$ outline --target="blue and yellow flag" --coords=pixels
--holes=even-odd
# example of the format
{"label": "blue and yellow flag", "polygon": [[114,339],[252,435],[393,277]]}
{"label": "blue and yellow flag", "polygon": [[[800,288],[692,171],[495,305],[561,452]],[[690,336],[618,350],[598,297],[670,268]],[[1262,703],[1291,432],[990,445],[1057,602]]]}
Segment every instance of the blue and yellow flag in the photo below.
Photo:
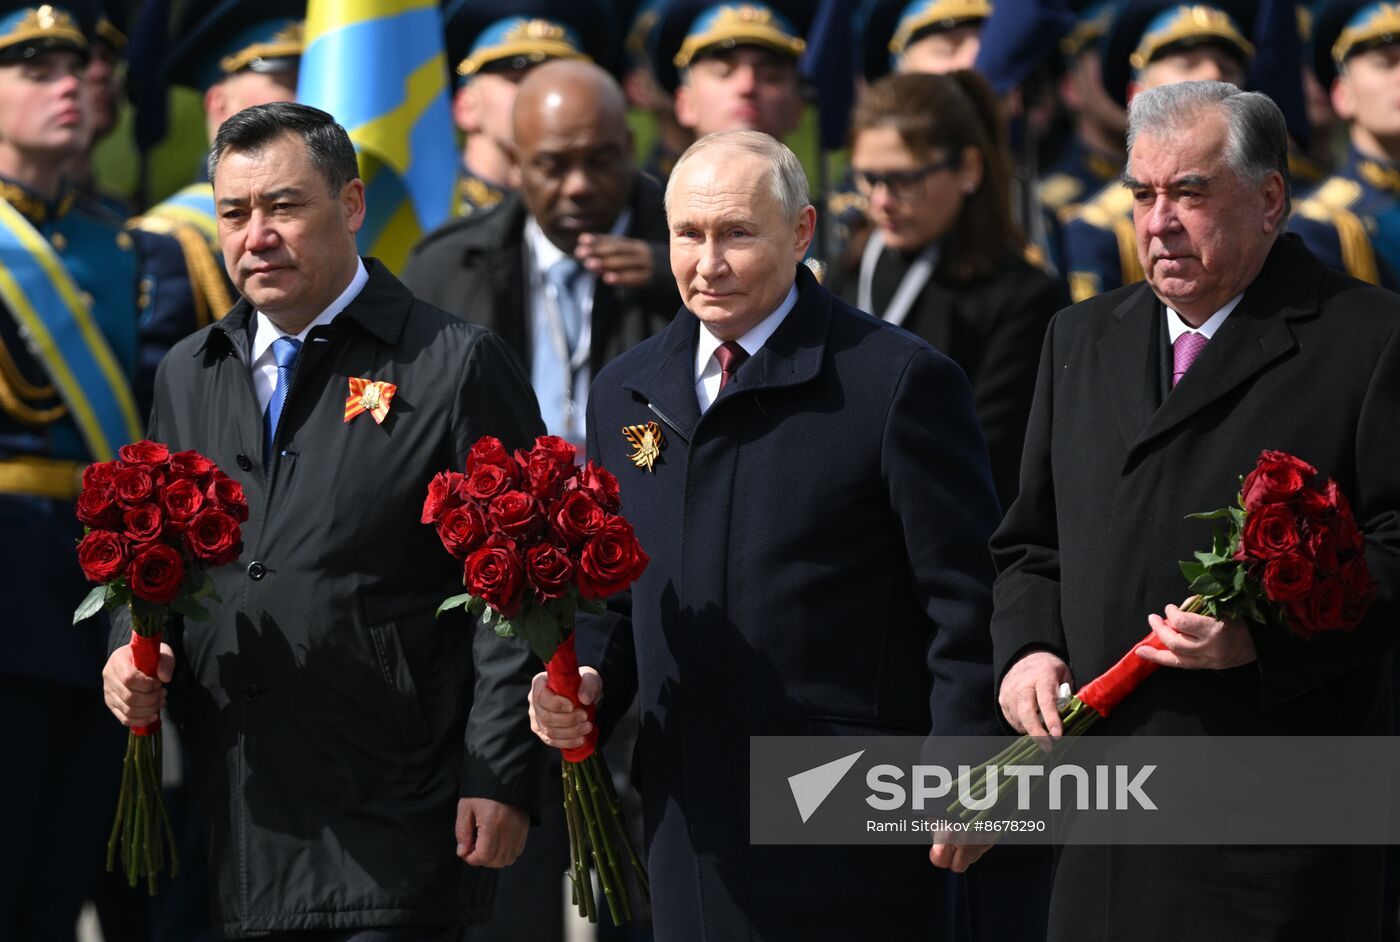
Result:
{"label": "blue and yellow flag", "polygon": [[448,74],[438,0],[310,0],[307,10],[305,50],[301,59],[298,100],[331,113],[346,130],[356,147],[366,191],[367,217],[358,239],[361,254],[378,257],[393,271],[400,270],[417,238],[446,221],[451,208],[457,164],[454,129],[448,99]]}

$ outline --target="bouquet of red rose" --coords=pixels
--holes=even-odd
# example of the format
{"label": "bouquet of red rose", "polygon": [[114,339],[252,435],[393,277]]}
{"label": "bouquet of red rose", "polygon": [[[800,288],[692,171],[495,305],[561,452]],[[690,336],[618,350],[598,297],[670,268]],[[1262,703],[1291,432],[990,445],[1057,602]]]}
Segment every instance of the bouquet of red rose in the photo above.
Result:
{"label": "bouquet of red rose", "polygon": [[[1319,481],[1316,468],[1285,452],[1263,451],[1251,473],[1243,477],[1237,505],[1191,515],[1187,519],[1225,521],[1227,526],[1215,530],[1211,551],[1196,551],[1193,560],[1180,563],[1193,595],[1182,605],[1182,611],[1261,624],[1308,639],[1324,632],[1352,630],[1363,620],[1377,588],[1366,564],[1363,537],[1346,498],[1333,480]],[[1105,716],[1159,667],[1134,653],[1139,646],[1165,647],[1155,633],[1150,632],[1107,671],[1071,695],[1067,683],[1060,688],[1060,714],[1065,738],[1080,736]],[[1001,768],[1030,762],[1040,747],[1025,735],[1005,751],[973,772],[968,796],[996,787],[999,799],[1016,779],[998,775]],[[965,819],[974,813],[959,800],[948,808]]]}
{"label": "bouquet of red rose", "polygon": [[[222,472],[211,460],[193,450],[172,454],[164,444],[143,441],[121,447],[118,460],[92,464],[85,469],[75,512],[86,532],[76,548],[84,575],[97,584],[75,611],[74,624],[106,609],[130,609],[132,628],[131,646],[135,667],[148,676],[157,676],[162,631],[169,611],[200,621],[210,618],[200,599],[217,599],[206,569],[236,561],[242,549],[240,524],[249,518],[242,486]],[[179,871],[176,846],[160,791],[161,737],[159,720],[129,732],[117,811],[107,850],[107,870],[112,870],[118,848],[131,887],[144,875],[152,894],[168,847],[172,877]]]}
{"label": "bouquet of red rose", "polygon": [[[630,524],[620,514],[619,487],[612,474],[591,462],[577,467],[575,447],[557,436],[539,436],[532,449],[509,453],[497,438],[480,438],[470,451],[464,472],[441,472],[430,483],[420,522],[434,525],[446,550],[462,563],[466,592],[443,601],[438,612],[462,606],[503,637],[523,637],[546,666],[549,690],[568,698],[593,721],[594,705],[581,705],[574,631],[577,610],[603,614],[605,599],[630,587],[650,561],[637,542]],[[644,893],[649,893],[646,873],[624,827],[611,776],[596,747],[596,724],[584,746],[563,750],[563,790],[571,853],[570,873],[574,902],[585,917],[595,922],[598,914],[590,870],[595,868],[615,924],[632,919],[624,868],[616,844],[619,837]]]}

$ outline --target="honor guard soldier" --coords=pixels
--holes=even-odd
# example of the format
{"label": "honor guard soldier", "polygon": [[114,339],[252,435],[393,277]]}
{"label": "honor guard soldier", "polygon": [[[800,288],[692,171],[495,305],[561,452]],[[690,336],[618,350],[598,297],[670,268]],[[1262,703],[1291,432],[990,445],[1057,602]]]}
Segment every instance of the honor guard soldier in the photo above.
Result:
{"label": "honor guard soldier", "polygon": [[[1254,6],[1242,0],[1213,0],[1209,3],[1174,3],[1163,0],[1130,0],[1114,18],[1103,41],[1102,64],[1104,88],[1123,107],[1140,91],[1184,80],[1218,80],[1244,87],[1246,73],[1255,50],[1248,37],[1253,27]],[[1071,294],[1076,302],[1143,278],[1133,230],[1131,193],[1115,179],[1065,217],[1062,236]]]}
{"label": "honor guard soldier", "polygon": [[534,66],[551,59],[574,59],[595,62],[610,71],[615,64],[613,10],[594,0],[453,0],[444,7],[447,55],[459,84],[453,100],[453,118],[466,137],[453,215],[468,216],[495,208],[514,187],[509,149],[512,142],[511,113],[518,85]]}
{"label": "honor guard soldier", "polygon": [[1298,202],[1289,226],[1325,264],[1367,281],[1395,288],[1400,270],[1400,142],[1400,7],[1400,3],[1337,0],[1322,5],[1315,23],[1313,39],[1313,69],[1321,86],[1328,90],[1337,113],[1350,124],[1346,160],[1337,172]]}
{"label": "honor guard soldier", "polygon": [[74,549],[81,530],[73,509],[86,463],[114,458],[119,446],[141,437],[156,363],[163,352],[158,339],[193,330],[188,311],[154,303],[173,288],[155,279],[131,234],[111,214],[86,209],[65,180],[65,168],[82,150],[88,134],[82,86],[96,11],[84,3],[0,3],[0,358],[0,530],[6,550],[0,578],[10,628],[0,659],[0,699],[11,722],[9,738],[16,757],[0,780],[0,800],[15,822],[0,850],[0,939],[71,938],[80,906],[93,893],[102,843],[114,808],[121,737],[103,720],[97,674],[106,657],[106,623],[72,624],[72,611],[88,591]]}
{"label": "honor guard soldier", "polygon": [[122,218],[131,216],[134,208],[126,197],[100,187],[92,172],[92,156],[98,145],[110,135],[117,125],[120,103],[125,93],[125,78],[123,62],[127,46],[127,28],[126,5],[118,0],[104,0],[95,29],[90,38],[89,60],[84,80],[84,91],[90,131],[89,140],[83,152],[70,163],[67,174],[80,194]]}
{"label": "honor guard soldier", "polygon": [[[219,127],[231,115],[257,104],[295,100],[299,65],[304,45],[305,0],[224,0],[211,8],[203,4],[185,3],[175,28],[176,41],[164,68],[171,83],[197,91],[202,95],[208,136],[211,142]],[[192,224],[203,234],[222,270],[222,254],[217,233],[217,217],[205,163],[202,159],[194,182],[149,210],[138,223],[142,228],[161,229],[160,221],[169,220]],[[218,311],[218,317],[231,305],[225,304]]]}
{"label": "honor guard soldier", "polygon": [[618,22],[628,24],[623,47],[623,66],[622,85],[630,106],[649,115],[655,123],[656,136],[640,168],[659,182],[665,183],[676,160],[694,140],[694,134],[677,122],[672,94],[659,85],[652,68],[650,50],[656,41],[661,12],[670,0],[617,0]]}
{"label": "honor guard soldier", "polygon": [[1060,50],[1065,60],[1065,73],[1060,82],[1060,97],[1071,114],[1073,129],[1064,145],[1042,173],[1038,189],[1040,200],[1047,210],[1060,215],[1070,213],[1083,201],[1120,176],[1125,160],[1126,110],[1106,92],[1103,83],[1100,44],[1116,9],[1113,0],[1093,0],[1081,5],[1075,25],[1061,41]]}

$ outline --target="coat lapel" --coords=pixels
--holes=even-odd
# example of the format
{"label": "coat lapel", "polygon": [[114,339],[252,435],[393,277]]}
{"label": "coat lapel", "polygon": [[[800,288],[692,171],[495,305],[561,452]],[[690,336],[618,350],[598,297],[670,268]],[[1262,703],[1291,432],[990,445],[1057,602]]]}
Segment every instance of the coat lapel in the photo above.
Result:
{"label": "coat lapel", "polygon": [[1120,431],[1127,446],[1136,442],[1158,408],[1156,321],[1161,312],[1160,302],[1146,284],[1141,284],[1119,304],[1097,344],[1097,351],[1102,368],[1109,378],[1107,388],[1112,391],[1113,407]]}
{"label": "coat lapel", "polygon": [[1225,321],[1186,374],[1153,415],[1132,448],[1136,448],[1182,424],[1297,347],[1289,320],[1317,313],[1319,265],[1287,235],[1278,241],[1261,271],[1234,312]]}
{"label": "coat lapel", "polygon": [[684,306],[657,339],[660,358],[651,371],[642,373],[633,381],[625,384],[625,388],[638,394],[645,399],[649,407],[669,428],[688,442],[701,415],[695,389],[694,362],[696,341],[700,321]]}
{"label": "coat lapel", "polygon": [[717,398],[715,406],[734,396],[782,386],[789,386],[808,381],[816,376],[822,364],[831,313],[832,296],[820,286],[806,265],[798,265],[796,280],[798,298],[795,306],[762,348],[740,367],[733,380]]}

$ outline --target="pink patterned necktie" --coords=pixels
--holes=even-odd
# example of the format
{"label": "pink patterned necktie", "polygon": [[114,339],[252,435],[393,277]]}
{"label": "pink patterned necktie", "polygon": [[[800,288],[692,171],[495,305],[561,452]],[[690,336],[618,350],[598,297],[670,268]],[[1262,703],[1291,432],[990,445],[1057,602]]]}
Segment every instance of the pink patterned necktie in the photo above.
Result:
{"label": "pink patterned necktie", "polygon": [[1173,345],[1173,353],[1174,361],[1172,381],[1173,388],[1177,385],[1207,344],[1208,338],[1202,334],[1192,331],[1188,331],[1178,336]]}

